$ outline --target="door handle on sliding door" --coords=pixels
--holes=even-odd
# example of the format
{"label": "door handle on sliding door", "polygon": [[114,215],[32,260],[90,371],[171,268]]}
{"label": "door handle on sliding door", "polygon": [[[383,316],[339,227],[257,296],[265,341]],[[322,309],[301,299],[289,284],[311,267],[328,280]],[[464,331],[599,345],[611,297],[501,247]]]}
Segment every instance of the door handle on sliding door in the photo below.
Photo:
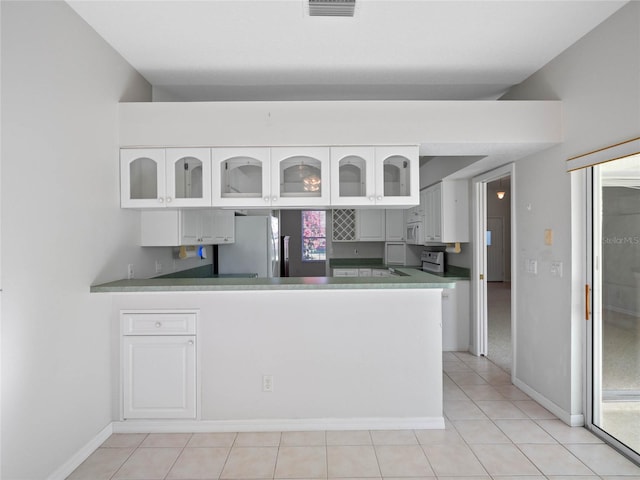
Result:
{"label": "door handle on sliding door", "polygon": [[585,319],[587,322],[590,318],[591,309],[590,308],[590,285],[586,283],[585,288]]}

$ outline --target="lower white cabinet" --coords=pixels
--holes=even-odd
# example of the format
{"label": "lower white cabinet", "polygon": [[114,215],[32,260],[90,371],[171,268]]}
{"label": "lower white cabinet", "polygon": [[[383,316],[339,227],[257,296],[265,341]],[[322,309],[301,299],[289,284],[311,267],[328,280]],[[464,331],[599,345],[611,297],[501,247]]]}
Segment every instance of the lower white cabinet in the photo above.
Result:
{"label": "lower white cabinet", "polygon": [[382,268],[368,268],[334,268],[332,274],[333,277],[389,277],[394,275],[388,269]]}
{"label": "lower white cabinet", "polygon": [[359,269],[357,268],[334,268],[332,272],[332,276],[335,277],[358,277],[359,275]]}
{"label": "lower white cabinet", "polygon": [[196,338],[197,312],[166,312],[135,311],[121,312],[122,390],[122,419],[197,419],[197,347]]}
{"label": "lower white cabinet", "polygon": [[456,287],[453,289],[444,289],[442,295],[442,328],[443,336],[442,347],[443,351],[468,351],[470,338],[470,321],[469,290],[470,288],[468,280],[456,281]]}
{"label": "lower white cabinet", "polygon": [[210,209],[185,209],[183,210],[150,210],[141,212],[141,246],[170,246],[193,245],[206,245],[231,243],[235,241],[235,233],[234,211],[230,210]]}

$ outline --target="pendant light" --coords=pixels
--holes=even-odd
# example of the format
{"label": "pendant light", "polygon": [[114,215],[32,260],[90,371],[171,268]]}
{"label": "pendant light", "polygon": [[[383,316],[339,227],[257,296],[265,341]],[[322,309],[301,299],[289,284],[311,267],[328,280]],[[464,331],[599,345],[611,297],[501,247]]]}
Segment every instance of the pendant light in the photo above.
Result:
{"label": "pendant light", "polygon": [[500,179],[499,191],[498,189],[497,194],[498,199],[502,200],[504,197],[506,193],[502,188],[502,179]]}

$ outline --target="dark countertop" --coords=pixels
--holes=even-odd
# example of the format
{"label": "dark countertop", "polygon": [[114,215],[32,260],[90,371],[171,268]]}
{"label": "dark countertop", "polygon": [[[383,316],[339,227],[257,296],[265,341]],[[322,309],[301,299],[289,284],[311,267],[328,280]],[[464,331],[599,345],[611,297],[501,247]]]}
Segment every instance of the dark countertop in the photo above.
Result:
{"label": "dark countertop", "polygon": [[455,288],[455,278],[447,278],[423,272],[416,268],[394,267],[403,276],[346,278],[340,277],[308,277],[264,278],[160,278],[122,280],[91,286],[89,290],[93,293],[134,293],[159,292],[238,291],[275,290],[326,289],[413,289]]}

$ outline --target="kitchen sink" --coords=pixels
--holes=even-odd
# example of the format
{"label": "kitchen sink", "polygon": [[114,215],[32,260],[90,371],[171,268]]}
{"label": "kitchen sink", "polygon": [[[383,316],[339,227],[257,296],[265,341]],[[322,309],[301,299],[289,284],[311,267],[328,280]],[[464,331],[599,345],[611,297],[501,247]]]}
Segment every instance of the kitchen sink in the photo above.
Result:
{"label": "kitchen sink", "polygon": [[409,274],[405,273],[395,269],[395,268],[390,267],[388,270],[391,275],[394,276],[409,276]]}

